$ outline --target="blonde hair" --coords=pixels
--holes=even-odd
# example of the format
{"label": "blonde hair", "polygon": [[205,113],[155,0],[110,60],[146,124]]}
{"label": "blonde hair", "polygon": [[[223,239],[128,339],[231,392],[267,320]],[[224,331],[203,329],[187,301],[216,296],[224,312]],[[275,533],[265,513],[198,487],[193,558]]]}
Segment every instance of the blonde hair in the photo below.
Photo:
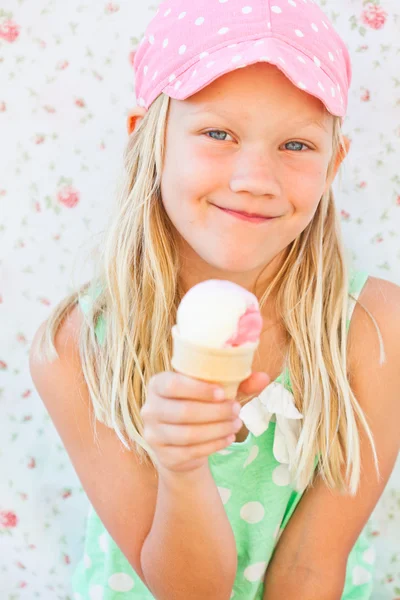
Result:
{"label": "blonde hair", "polygon": [[[79,336],[79,352],[96,419],[112,428],[126,448],[135,450],[140,460],[157,467],[156,457],[144,438],[140,410],[146,400],[146,390],[150,377],[159,372],[171,369],[171,328],[175,322],[177,309],[183,294],[178,279],[180,263],[172,225],[163,206],[160,194],[166,127],[171,98],[162,93],[153,103],[134,133],[130,135],[124,155],[124,174],[118,187],[115,213],[100,245],[95,277],[91,280],[92,290],[100,286],[81,328]],[[277,289],[276,304],[289,341],[286,359],[296,407],[304,416],[295,458],[291,471],[297,489],[304,489],[313,483],[316,456],[318,456],[318,472],[330,488],[355,495],[360,482],[360,440],[356,422],[359,418],[370,440],[379,478],[379,468],[373,437],[362,410],[349,384],[347,358],[348,273],[333,192],[331,187],[322,197],[315,215],[307,227],[288,247],[285,261],[260,300],[261,308],[273,290]],[[55,334],[66,315],[88,289],[90,282],[68,295],[52,311],[39,344],[39,355],[51,360],[58,357],[54,345]],[[334,118],[333,155],[326,175],[331,176],[337,151],[345,152],[339,116]],[[105,316],[104,343],[99,344],[94,327],[100,316]],[[343,480],[342,468],[346,464],[346,480],[350,477],[348,487]]]}

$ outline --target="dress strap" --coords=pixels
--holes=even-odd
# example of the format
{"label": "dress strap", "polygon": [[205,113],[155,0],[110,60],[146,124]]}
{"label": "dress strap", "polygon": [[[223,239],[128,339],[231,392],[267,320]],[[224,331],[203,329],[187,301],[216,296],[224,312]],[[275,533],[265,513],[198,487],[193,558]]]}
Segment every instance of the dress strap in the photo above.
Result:
{"label": "dress strap", "polygon": [[349,303],[347,321],[347,329],[349,329],[350,323],[356,303],[356,302],[353,298],[357,300],[369,277],[369,273],[365,271],[352,269],[349,284],[349,294],[354,297],[349,299]]}
{"label": "dress strap", "polygon": [[[101,288],[97,285],[94,289],[91,285],[84,295],[79,296],[78,301],[81,308],[84,314],[88,314],[92,305],[94,299],[100,294]],[[101,346],[104,342],[105,332],[105,321],[103,315],[99,315],[95,327],[95,333],[98,341]]]}

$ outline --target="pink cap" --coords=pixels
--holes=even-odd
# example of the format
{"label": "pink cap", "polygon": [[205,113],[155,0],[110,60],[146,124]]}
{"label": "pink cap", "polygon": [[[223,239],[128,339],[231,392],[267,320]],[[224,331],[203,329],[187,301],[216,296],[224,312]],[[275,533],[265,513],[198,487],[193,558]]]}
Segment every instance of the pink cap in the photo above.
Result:
{"label": "pink cap", "polygon": [[222,75],[238,68],[262,61],[274,64],[300,89],[320,99],[331,114],[342,117],[342,123],[347,110],[348,94],[352,76],[351,61],[347,47],[315,0],[164,0],[146,30],[134,57],[135,83],[137,104],[147,110],[154,100],[162,93],[179,100],[184,100],[202,89]]}

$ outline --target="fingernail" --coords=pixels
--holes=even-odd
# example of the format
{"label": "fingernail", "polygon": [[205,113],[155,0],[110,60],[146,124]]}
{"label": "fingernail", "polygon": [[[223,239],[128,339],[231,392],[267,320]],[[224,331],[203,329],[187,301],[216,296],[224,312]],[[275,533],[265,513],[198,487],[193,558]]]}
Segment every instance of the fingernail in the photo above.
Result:
{"label": "fingernail", "polygon": [[214,390],[214,396],[215,400],[223,400],[225,396],[224,390],[222,388],[218,388]]}
{"label": "fingernail", "polygon": [[233,407],[232,411],[234,415],[238,415],[241,409],[241,405],[240,404],[236,402],[233,406]]}

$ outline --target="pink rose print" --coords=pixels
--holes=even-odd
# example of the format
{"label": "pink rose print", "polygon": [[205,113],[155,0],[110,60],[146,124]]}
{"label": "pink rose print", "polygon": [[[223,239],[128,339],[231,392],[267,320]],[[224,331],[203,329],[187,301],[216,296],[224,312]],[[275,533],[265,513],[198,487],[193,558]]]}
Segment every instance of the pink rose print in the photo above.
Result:
{"label": "pink rose print", "polygon": [[134,66],[134,60],[136,52],[136,50],[134,50],[129,53],[129,62],[132,67]]}
{"label": "pink rose print", "polygon": [[66,60],[62,60],[60,61],[59,61],[56,67],[59,70],[63,70],[65,69],[69,66],[69,62]]}
{"label": "pink rose print", "polygon": [[106,13],[110,14],[118,12],[120,10],[120,6],[111,2],[109,2],[106,6]]}
{"label": "pink rose print", "polygon": [[20,32],[20,26],[10,19],[7,19],[0,24],[0,38],[6,41],[11,42],[16,41],[19,36]]}
{"label": "pink rose print", "polygon": [[27,468],[32,469],[34,469],[36,466],[36,461],[32,456],[31,458],[27,465]]}
{"label": "pink rose print", "polygon": [[365,90],[363,94],[361,96],[361,101],[366,102],[370,101],[370,92],[369,90]]}
{"label": "pink rose print", "polygon": [[388,14],[382,7],[371,4],[366,6],[368,7],[362,12],[361,19],[364,24],[376,30],[381,29],[384,25],[386,21]]}
{"label": "pink rose print", "polygon": [[18,523],[18,519],[15,513],[10,511],[0,511],[0,527],[8,528],[15,527],[16,527],[17,523]]}
{"label": "pink rose print", "polygon": [[74,208],[78,203],[80,199],[79,192],[71,186],[66,186],[58,192],[57,197],[58,201],[66,207],[69,208]]}

